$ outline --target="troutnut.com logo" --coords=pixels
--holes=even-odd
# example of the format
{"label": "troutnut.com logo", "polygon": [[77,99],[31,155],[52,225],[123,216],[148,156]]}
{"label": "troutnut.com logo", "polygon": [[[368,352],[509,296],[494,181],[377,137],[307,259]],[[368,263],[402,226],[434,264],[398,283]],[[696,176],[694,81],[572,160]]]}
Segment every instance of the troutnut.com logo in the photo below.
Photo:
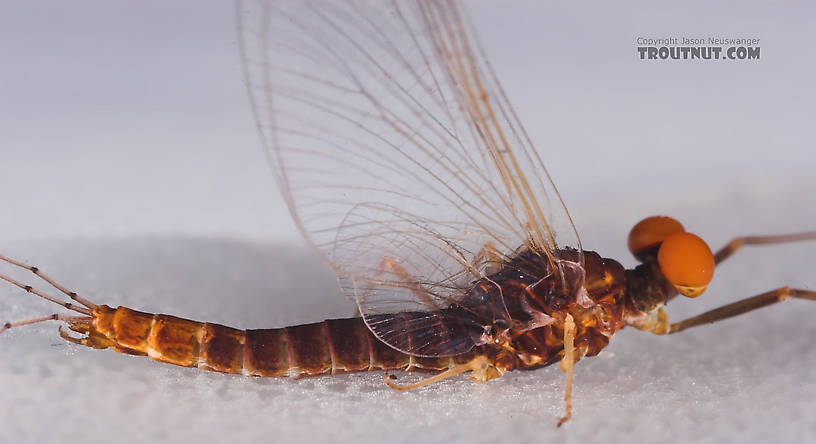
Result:
{"label": "troutnut.com logo", "polygon": [[656,38],[636,37],[636,52],[640,60],[760,60],[760,38],[735,38],[713,37],[702,38],[672,37]]}

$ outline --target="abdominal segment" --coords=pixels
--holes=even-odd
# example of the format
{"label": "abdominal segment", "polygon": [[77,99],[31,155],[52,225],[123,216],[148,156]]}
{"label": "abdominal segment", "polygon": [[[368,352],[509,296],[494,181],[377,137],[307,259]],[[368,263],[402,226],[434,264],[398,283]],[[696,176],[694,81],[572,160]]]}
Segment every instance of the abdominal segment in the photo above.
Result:
{"label": "abdominal segment", "polygon": [[321,322],[280,328],[240,330],[216,324],[193,321],[163,314],[144,313],[123,307],[113,308],[104,305],[94,308],[94,318],[90,326],[73,328],[89,335],[80,342],[94,348],[111,348],[122,353],[148,356],[156,361],[220,372],[243,374],[249,376],[306,376],[376,370],[443,370],[474,358],[475,352],[449,357],[432,358],[411,356],[392,348],[376,338],[369,330],[361,318],[334,319]]}

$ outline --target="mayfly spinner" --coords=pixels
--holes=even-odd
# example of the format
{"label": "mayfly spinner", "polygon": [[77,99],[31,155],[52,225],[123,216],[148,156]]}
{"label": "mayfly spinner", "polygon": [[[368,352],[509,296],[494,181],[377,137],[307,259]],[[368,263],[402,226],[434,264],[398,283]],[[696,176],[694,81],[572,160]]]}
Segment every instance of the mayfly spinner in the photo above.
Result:
{"label": "mayfly spinner", "polygon": [[816,232],[737,238],[713,255],[706,243],[670,217],[646,217],[629,234],[629,249],[643,263],[631,270],[594,252],[583,250],[572,221],[542,162],[504,94],[464,13],[450,1],[334,2],[251,0],[237,8],[245,77],[256,122],[271,165],[296,224],[338,274],[343,292],[356,303],[361,316],[282,328],[245,330],[93,303],[61,285],[38,269],[0,254],[0,260],[29,270],[69,297],[69,303],[0,273],[0,278],[77,314],[58,314],[4,323],[0,331],[49,320],[62,321],[73,333],[60,328],[61,338],[85,346],[150,357],[160,362],[251,376],[308,376],[375,370],[425,371],[434,374],[418,382],[401,386],[386,374],[386,384],[401,391],[416,388],[468,371],[474,381],[488,381],[513,370],[535,369],[558,362],[566,373],[566,413],[558,425],[570,418],[573,366],[581,357],[598,355],[615,333],[626,325],[657,334],[670,334],[737,315],[791,298],[816,300],[816,292],[785,287],[750,297],[673,324],[663,308],[674,296],[699,297],[711,280],[716,266],[744,245],[815,240]]}

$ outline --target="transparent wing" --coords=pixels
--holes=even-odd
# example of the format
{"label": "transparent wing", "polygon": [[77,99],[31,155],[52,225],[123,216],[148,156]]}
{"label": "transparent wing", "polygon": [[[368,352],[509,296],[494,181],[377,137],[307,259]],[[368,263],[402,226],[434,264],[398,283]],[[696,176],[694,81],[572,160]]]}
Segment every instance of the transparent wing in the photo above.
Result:
{"label": "transparent wing", "polygon": [[381,340],[406,353],[433,356],[461,353],[479,343],[482,327],[506,314],[498,297],[479,310],[462,301],[485,274],[524,250],[547,257],[556,271],[559,267],[561,249],[577,250],[577,265],[582,264],[580,241],[569,216],[545,168],[506,99],[463,13],[451,2],[352,1],[338,2],[253,0],[239,5],[238,21],[245,72],[255,118],[277,180],[298,227],[339,273],[344,291],[357,302],[369,327]]}

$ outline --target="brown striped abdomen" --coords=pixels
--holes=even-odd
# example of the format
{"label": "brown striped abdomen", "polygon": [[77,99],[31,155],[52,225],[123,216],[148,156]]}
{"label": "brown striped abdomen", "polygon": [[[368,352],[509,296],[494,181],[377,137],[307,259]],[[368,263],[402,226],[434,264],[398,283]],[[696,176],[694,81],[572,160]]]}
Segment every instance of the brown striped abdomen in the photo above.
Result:
{"label": "brown striped abdomen", "polygon": [[273,329],[239,330],[217,324],[192,321],[168,315],[144,313],[123,307],[113,308],[102,305],[95,308],[87,345],[98,348],[110,347],[122,353],[146,355],[158,361],[215,371],[256,376],[307,376],[348,372],[395,369],[408,370],[444,370],[457,363],[466,362],[475,357],[473,352],[451,358],[429,358],[413,357],[393,349],[375,337],[369,330],[361,318],[335,319],[316,323]]}

